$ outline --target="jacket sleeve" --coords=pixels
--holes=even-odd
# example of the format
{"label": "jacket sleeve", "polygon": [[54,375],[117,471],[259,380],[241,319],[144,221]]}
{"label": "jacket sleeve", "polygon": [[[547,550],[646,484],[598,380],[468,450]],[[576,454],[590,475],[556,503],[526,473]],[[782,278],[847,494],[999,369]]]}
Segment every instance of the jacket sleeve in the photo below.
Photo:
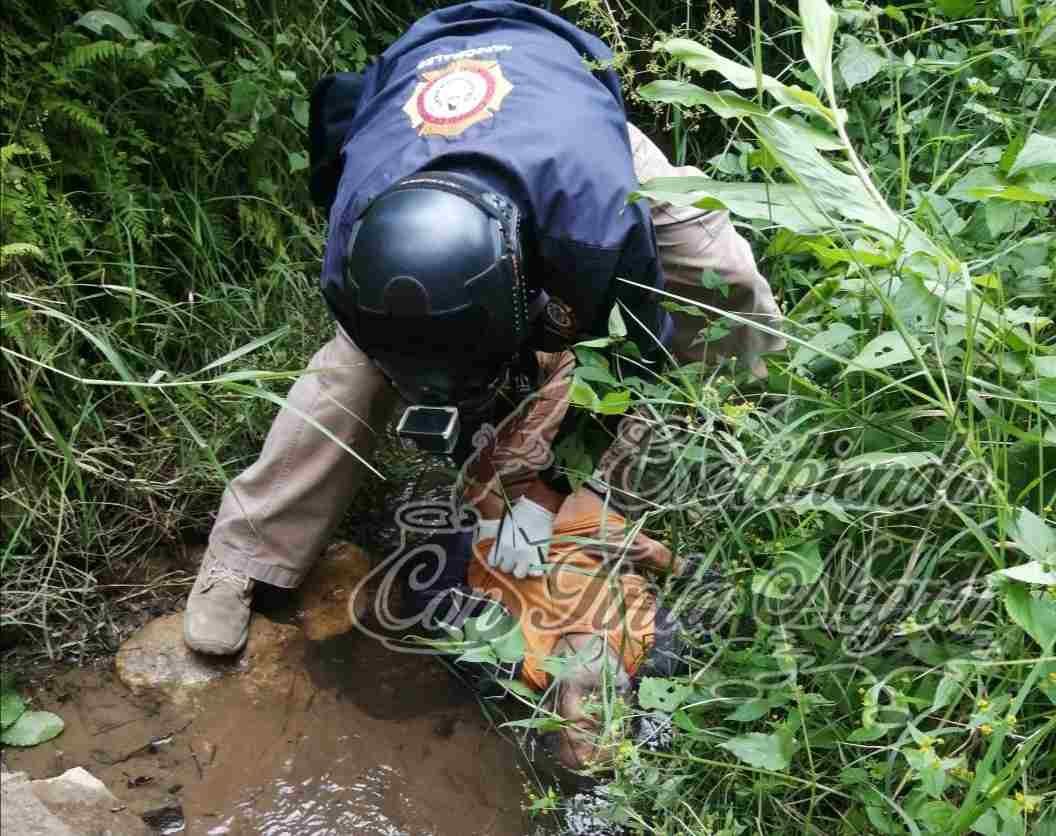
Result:
{"label": "jacket sleeve", "polygon": [[638,216],[637,221],[627,227],[622,246],[603,247],[545,237],[541,243],[542,260],[545,265],[542,287],[558,304],[564,322],[554,323],[551,308],[544,311],[543,337],[542,347],[547,351],[561,350],[578,341],[607,335],[609,315],[614,305],[619,305],[628,329],[628,338],[634,341],[646,360],[662,355],[672,340],[673,328],[671,318],[662,305],[663,297],[652,290],[664,288],[664,277],[648,212],[644,207],[632,205],[626,209]]}
{"label": "jacket sleeve", "polygon": [[541,386],[496,428],[482,430],[480,436],[473,439],[475,450],[461,469],[457,488],[462,502],[474,505],[482,519],[500,519],[507,505],[520,495],[526,495],[555,512],[563,496],[550,501],[555,492],[542,482],[541,476],[553,463],[553,445],[570,404],[569,396],[575,359],[570,351],[554,354],[539,354]]}

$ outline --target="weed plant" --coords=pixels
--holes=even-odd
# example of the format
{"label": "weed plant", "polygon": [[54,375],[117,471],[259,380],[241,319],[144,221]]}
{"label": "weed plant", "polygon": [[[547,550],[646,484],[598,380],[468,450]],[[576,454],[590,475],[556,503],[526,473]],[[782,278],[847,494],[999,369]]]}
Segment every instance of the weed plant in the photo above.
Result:
{"label": "weed plant", "polygon": [[[586,417],[635,408],[629,420],[653,423],[653,439],[634,478],[637,522],[683,553],[696,552],[725,582],[668,581],[662,597],[691,624],[685,676],[642,679],[633,708],[606,694],[596,701],[603,741],[617,748],[615,772],[587,804],[543,793],[535,808],[565,807],[593,833],[694,834],[1056,834],[1056,530],[1052,516],[1056,485],[1056,369],[1053,201],[1056,197],[1056,4],[946,0],[887,6],[803,0],[768,37],[759,26],[743,54],[683,37],[667,38],[655,46],[678,70],[638,91],[643,99],[678,110],[707,110],[726,125],[726,145],[699,163],[701,175],[645,183],[641,195],[699,209],[727,209],[751,239],[787,313],[788,353],[769,358],[769,380],[761,385],[742,372],[691,367],[654,377],[617,350],[581,346],[574,397]],[[701,317],[703,341],[721,336],[738,317],[673,295],[668,304]],[[590,473],[590,446],[585,434],[560,451],[570,473]],[[719,303],[723,284],[709,273],[701,279]],[[526,725],[553,727],[545,712]]]}
{"label": "weed plant", "polygon": [[11,1],[0,24],[5,63],[0,161],[2,176],[3,371],[0,386],[2,409],[2,625],[5,641],[27,639],[56,657],[112,646],[121,633],[106,602],[138,592],[127,586],[132,571],[155,545],[204,536],[226,480],[251,463],[286,387],[332,332],[316,286],[326,220],[310,204],[307,191],[308,92],[316,79],[330,71],[360,69],[402,29],[421,4],[366,1],[327,5],[113,0],[96,9],[64,0]]}

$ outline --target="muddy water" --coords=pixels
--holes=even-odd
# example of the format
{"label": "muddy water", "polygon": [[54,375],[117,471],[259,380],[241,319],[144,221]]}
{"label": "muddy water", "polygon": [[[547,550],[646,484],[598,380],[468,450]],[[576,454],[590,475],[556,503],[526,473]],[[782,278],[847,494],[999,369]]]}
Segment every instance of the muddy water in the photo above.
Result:
{"label": "muddy water", "polygon": [[399,836],[524,836],[535,829],[520,811],[527,779],[517,749],[485,725],[478,704],[434,659],[395,653],[363,635],[351,634],[320,643],[303,642],[302,654],[280,687],[251,699],[239,676],[230,676],[199,691],[186,704],[132,697],[108,670],[74,670],[53,678],[35,701],[38,707],[54,710],[66,720],[66,730],[57,740],[34,749],[4,751],[5,767],[28,772],[32,778],[48,777],[81,765],[103,780],[128,808],[139,815],[154,812],[158,831],[197,834],[262,834],[266,836]]}

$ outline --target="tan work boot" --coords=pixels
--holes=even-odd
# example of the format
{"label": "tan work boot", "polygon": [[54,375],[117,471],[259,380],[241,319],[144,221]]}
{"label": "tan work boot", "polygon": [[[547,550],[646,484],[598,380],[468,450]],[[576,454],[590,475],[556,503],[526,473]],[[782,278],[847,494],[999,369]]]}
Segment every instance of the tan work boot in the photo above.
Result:
{"label": "tan work boot", "polygon": [[188,647],[200,653],[215,655],[230,655],[239,652],[247,642],[252,590],[256,581],[244,574],[223,565],[207,551],[187,602],[184,620],[184,639]]}

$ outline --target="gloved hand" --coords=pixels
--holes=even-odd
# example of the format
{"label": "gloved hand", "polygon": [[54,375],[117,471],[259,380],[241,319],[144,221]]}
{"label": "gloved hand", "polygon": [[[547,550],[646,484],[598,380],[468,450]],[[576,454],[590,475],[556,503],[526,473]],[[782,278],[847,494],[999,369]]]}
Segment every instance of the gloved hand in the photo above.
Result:
{"label": "gloved hand", "polygon": [[488,555],[488,565],[517,578],[541,575],[553,531],[555,514],[523,495],[514,502],[510,510],[501,521],[485,520],[480,523],[476,538],[478,542],[489,537],[496,537]]}

